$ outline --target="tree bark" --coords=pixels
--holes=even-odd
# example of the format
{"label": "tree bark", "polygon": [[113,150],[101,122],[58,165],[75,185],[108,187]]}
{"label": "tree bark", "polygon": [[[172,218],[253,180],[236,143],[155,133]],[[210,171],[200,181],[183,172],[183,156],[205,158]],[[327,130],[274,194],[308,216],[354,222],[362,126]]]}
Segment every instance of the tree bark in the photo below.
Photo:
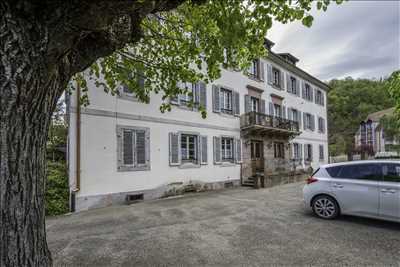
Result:
{"label": "tree bark", "polygon": [[68,77],[64,75],[62,69],[53,66],[50,72],[45,55],[47,40],[47,29],[39,24],[35,25],[30,22],[5,11],[7,7],[2,3],[0,7],[0,37],[1,41],[0,52],[1,59],[0,70],[0,208],[0,266],[52,266],[51,256],[46,242],[44,198],[46,173],[46,147],[47,135],[52,113],[56,107],[56,103],[67,83]]}
{"label": "tree bark", "polygon": [[[46,242],[44,198],[46,173],[46,143],[51,117],[59,98],[65,89],[71,77],[76,73],[84,70],[100,57],[109,55],[126,44],[137,42],[141,35],[140,22],[148,14],[160,11],[167,11],[180,5],[184,0],[155,0],[151,1],[119,0],[1,0],[0,5],[0,224],[0,266],[52,266],[51,255]],[[194,0],[192,2],[201,3],[205,0]]]}

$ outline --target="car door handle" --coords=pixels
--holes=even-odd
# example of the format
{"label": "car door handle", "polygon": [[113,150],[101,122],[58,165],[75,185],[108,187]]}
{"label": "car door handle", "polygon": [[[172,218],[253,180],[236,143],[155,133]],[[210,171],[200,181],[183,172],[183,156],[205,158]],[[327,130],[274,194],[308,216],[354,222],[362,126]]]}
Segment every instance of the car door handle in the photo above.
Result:
{"label": "car door handle", "polygon": [[395,191],[397,190],[393,189],[387,188],[389,189],[381,189],[381,192],[385,193],[389,193],[393,194],[397,192]]}
{"label": "car door handle", "polygon": [[341,184],[336,183],[332,185],[334,186],[332,187],[339,188],[343,188],[343,185]]}

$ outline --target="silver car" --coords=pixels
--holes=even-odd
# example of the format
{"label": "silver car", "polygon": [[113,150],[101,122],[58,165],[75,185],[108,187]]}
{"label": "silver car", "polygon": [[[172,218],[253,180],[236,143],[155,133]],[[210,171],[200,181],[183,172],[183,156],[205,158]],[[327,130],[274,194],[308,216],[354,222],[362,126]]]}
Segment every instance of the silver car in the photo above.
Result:
{"label": "silver car", "polygon": [[307,179],[307,183],[303,189],[304,200],[307,208],[310,208],[319,217],[326,219],[332,219],[342,214],[354,215],[400,222],[400,161],[388,160],[373,160],[371,161],[357,161],[342,163],[330,164],[322,166],[313,173],[311,177]]}

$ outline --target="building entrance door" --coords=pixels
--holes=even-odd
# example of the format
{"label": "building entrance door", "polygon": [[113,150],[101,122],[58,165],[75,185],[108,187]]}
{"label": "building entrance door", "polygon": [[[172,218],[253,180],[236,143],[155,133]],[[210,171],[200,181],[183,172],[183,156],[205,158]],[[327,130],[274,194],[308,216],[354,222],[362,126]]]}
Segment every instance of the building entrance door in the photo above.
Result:
{"label": "building entrance door", "polygon": [[263,149],[264,151],[263,142],[261,141],[255,140],[251,140],[251,159],[252,173],[253,175],[262,174],[264,173],[264,156]]}

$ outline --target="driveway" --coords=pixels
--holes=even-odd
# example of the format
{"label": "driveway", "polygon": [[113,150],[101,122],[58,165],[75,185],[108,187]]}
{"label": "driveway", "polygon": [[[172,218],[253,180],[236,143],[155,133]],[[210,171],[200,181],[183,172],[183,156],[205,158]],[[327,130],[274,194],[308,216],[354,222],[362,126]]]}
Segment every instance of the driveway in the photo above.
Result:
{"label": "driveway", "polygon": [[381,266],[400,265],[400,224],[346,216],[334,221],[326,221],[315,217],[302,206],[302,183],[296,183],[272,188],[255,190],[248,188],[242,188],[213,192],[186,195],[182,197],[140,203],[127,206],[120,206],[94,210],[53,218],[47,220],[48,243],[53,254],[55,266],[63,265],[72,266],[196,266],[255,266],[278,265],[377,265]]}

